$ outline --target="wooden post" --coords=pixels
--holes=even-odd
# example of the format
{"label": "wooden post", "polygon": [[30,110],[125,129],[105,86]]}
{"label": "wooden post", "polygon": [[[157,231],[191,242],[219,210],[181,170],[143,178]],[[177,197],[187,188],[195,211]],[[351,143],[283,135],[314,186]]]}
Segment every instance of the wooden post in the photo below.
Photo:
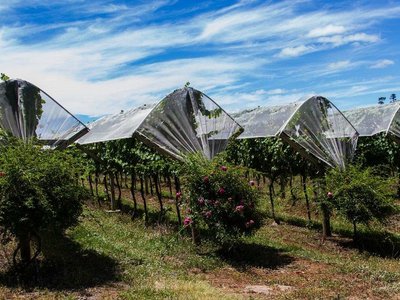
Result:
{"label": "wooden post", "polygon": [[122,182],[122,176],[120,181],[118,173],[115,173],[116,182],[118,190],[118,194],[117,203],[116,201],[118,209],[122,209],[122,192],[121,188]]}
{"label": "wooden post", "polygon": [[89,174],[88,177],[89,186],[90,190],[91,196],[94,197],[93,184],[91,174]]}
{"label": "wooden post", "polygon": [[292,206],[295,206],[297,199],[297,198],[293,191],[293,175],[290,176],[289,185],[292,201]]}
{"label": "wooden post", "polygon": [[[175,203],[177,215],[179,227],[180,225],[181,227],[182,223],[180,212],[180,200],[178,196],[176,195],[175,199]],[[176,176],[174,176],[175,185],[176,193],[180,192],[180,182],[178,177]]]}
{"label": "wooden post", "polygon": [[286,190],[285,192],[286,184],[286,179],[283,175],[281,176],[280,177],[280,194],[282,199],[286,199]]}
{"label": "wooden post", "polygon": [[99,177],[97,172],[96,171],[95,178],[95,192],[96,196],[99,206],[101,206],[101,203],[98,191]]}
{"label": "wooden post", "polygon": [[151,177],[152,176],[149,176],[149,179],[150,193],[152,197],[154,195],[153,188],[153,184],[155,184],[155,181],[154,183]]}
{"label": "wooden post", "polygon": [[130,192],[131,190],[132,199],[134,203],[134,207],[132,215],[132,219],[135,218],[137,211],[137,201],[135,195],[135,188],[136,184],[135,183],[136,179],[136,175],[134,171],[132,171],[131,174],[131,183]]}
{"label": "wooden post", "polygon": [[330,212],[328,207],[326,203],[322,201],[321,206],[322,216],[323,220],[322,220],[323,238],[324,238],[332,236],[332,233],[330,223]]}
{"label": "wooden post", "polygon": [[107,197],[107,200],[110,204],[111,200],[108,186],[108,182],[107,175],[105,174],[103,179],[104,189],[105,192]]}
{"label": "wooden post", "polygon": [[143,201],[144,208],[145,214],[145,223],[147,226],[148,220],[148,216],[147,205],[144,193],[144,182],[142,174],[140,177],[140,191]]}
{"label": "wooden post", "polygon": [[274,221],[278,224],[279,224],[279,220],[276,219],[274,206],[273,191],[273,182],[271,179],[269,186],[269,192],[271,207],[272,217]]}
{"label": "wooden post", "polygon": [[158,199],[160,207],[160,222],[163,217],[164,213],[164,210],[162,200],[162,196],[159,188],[158,175],[159,174],[154,174],[153,176],[156,192]]}
{"label": "wooden post", "polygon": [[170,197],[172,198],[173,197],[172,186],[171,178],[168,174],[167,180],[170,193]]}
{"label": "wooden post", "polygon": [[307,180],[307,176],[304,172],[301,177],[302,184],[304,196],[305,196],[306,206],[307,210],[308,222],[311,223],[311,212],[309,200],[307,190],[306,184]]}
{"label": "wooden post", "polygon": [[114,173],[111,171],[109,174],[110,180],[111,196],[111,210],[115,210],[116,208],[115,190],[115,184],[114,177]]}

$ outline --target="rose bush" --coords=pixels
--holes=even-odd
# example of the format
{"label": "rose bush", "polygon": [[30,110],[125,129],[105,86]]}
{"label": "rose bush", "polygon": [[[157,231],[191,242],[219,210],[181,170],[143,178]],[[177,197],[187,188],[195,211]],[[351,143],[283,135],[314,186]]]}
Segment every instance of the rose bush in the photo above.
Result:
{"label": "rose bush", "polygon": [[15,237],[18,243],[14,257],[20,252],[21,259],[24,263],[31,261],[31,239],[41,240],[43,234],[50,231],[54,234],[61,234],[69,227],[75,225],[82,210],[82,201],[86,194],[83,188],[79,186],[75,176],[75,169],[76,163],[72,156],[64,152],[57,151],[43,150],[41,146],[14,139],[10,139],[5,143],[0,144],[0,232],[2,241],[8,241],[8,237]]}
{"label": "rose bush", "polygon": [[193,226],[205,228],[211,237],[216,241],[222,244],[228,243],[232,244],[244,234],[248,234],[258,227],[260,218],[256,210],[257,205],[258,193],[256,187],[244,177],[245,169],[237,166],[231,166],[220,159],[209,161],[198,155],[194,155],[189,157],[184,165],[184,190],[182,196],[188,208],[186,211],[187,214],[184,222],[184,226]]}

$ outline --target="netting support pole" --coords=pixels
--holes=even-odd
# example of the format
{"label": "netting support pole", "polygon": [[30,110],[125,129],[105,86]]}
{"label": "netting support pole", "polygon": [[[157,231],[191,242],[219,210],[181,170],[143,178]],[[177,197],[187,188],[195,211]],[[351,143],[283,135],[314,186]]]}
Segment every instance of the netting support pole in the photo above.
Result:
{"label": "netting support pole", "polygon": [[178,192],[180,192],[180,185],[179,178],[176,176],[174,176],[175,186],[176,192],[177,194],[175,198],[175,203],[177,215],[178,221],[178,225],[181,226],[182,224],[182,222],[180,212],[180,197],[178,196]]}

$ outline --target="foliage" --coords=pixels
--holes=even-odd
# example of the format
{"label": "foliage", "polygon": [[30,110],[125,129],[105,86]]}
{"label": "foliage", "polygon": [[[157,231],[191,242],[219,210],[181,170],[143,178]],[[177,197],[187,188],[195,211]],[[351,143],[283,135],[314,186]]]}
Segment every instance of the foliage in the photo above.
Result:
{"label": "foliage", "polygon": [[334,169],[328,172],[326,178],[328,190],[333,193],[332,201],[337,210],[349,221],[354,224],[354,230],[356,230],[355,226],[359,223],[367,224],[373,220],[384,221],[393,211],[392,187],[393,181],[376,175],[373,173],[371,168],[362,169],[360,166],[350,166],[344,171]]}
{"label": "foliage", "polygon": [[130,139],[127,139],[111,141],[95,145],[85,145],[88,151],[92,151],[102,163],[100,165],[98,162],[91,160],[89,156],[79,151],[79,155],[81,160],[81,165],[85,165],[82,173],[89,174],[98,169],[99,172],[107,173],[108,172],[123,172],[127,174],[135,173],[141,176],[150,176],[155,174],[166,175],[174,174],[176,168],[174,161],[161,155],[138,140],[134,138]]}
{"label": "foliage", "polygon": [[21,237],[32,236],[39,236],[44,230],[50,230],[55,233],[61,233],[67,228],[76,224],[82,208],[83,189],[77,185],[74,169],[75,161],[67,154],[56,151],[44,150],[33,144],[11,139],[8,143],[1,146],[0,153],[0,225],[5,236],[10,235],[15,236],[21,243]]}
{"label": "foliage", "polygon": [[273,181],[275,181],[277,177],[287,177],[291,175],[295,175],[302,174],[306,171],[311,174],[316,173],[311,163],[304,159],[299,153],[295,151],[288,145],[283,142],[281,138],[268,138],[248,139],[236,140],[229,144],[226,150],[226,158],[232,163],[241,165],[258,171],[263,173]]}
{"label": "foliage", "polygon": [[259,224],[259,217],[256,211],[256,203],[258,194],[253,182],[248,182],[244,177],[245,169],[241,167],[227,165],[224,160],[217,158],[212,161],[209,161],[200,155],[196,154],[188,157],[183,167],[185,194],[185,198],[188,206],[187,215],[184,223],[187,226],[193,224],[193,221],[196,225],[205,225],[211,236],[213,236],[218,243],[223,244],[235,242],[241,235],[252,232],[255,227]]}
{"label": "foliage", "polygon": [[399,145],[394,141],[382,134],[380,134],[370,137],[363,137],[358,140],[357,149],[355,154],[354,161],[364,167],[372,167],[376,169],[381,175],[387,176],[392,175],[396,172],[400,165],[400,156]]}
{"label": "foliage", "polygon": [[5,81],[9,80],[11,78],[9,77],[5,74],[4,73],[0,73],[0,80]]}

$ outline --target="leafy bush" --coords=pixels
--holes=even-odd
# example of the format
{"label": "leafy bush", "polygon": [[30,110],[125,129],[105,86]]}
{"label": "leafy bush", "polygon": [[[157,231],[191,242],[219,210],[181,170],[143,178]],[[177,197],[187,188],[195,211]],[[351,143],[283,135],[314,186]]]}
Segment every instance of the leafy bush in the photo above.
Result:
{"label": "leafy bush", "polygon": [[356,225],[360,223],[367,224],[374,220],[382,222],[393,212],[393,181],[376,175],[373,173],[371,168],[362,169],[360,166],[349,166],[346,171],[332,170],[326,176],[328,190],[333,193],[332,202],[335,207],[347,220],[353,224],[354,234],[356,237]]}
{"label": "leafy bush", "polygon": [[184,185],[185,189],[184,198],[187,202],[188,207],[184,225],[187,226],[193,225],[200,226],[205,226],[210,234],[219,244],[234,243],[241,235],[250,233],[256,228],[259,223],[259,217],[256,211],[257,192],[254,182],[249,182],[244,178],[245,168],[228,165],[219,159],[209,161],[199,155],[193,155],[188,158],[184,166]]}
{"label": "leafy bush", "polygon": [[44,231],[50,230],[54,233],[61,233],[67,228],[75,224],[82,210],[83,188],[78,185],[75,175],[74,161],[68,154],[57,151],[45,150],[31,143],[25,144],[21,141],[12,140],[0,147],[0,224],[2,228],[3,238],[10,235],[17,238],[19,244],[15,254],[21,250],[21,259],[27,263],[31,258],[30,243],[34,236],[37,240]]}
{"label": "leafy bush", "polygon": [[373,167],[376,172],[385,177],[393,176],[399,170],[400,162],[400,149],[398,143],[392,139],[383,134],[379,134],[371,137],[364,137],[358,141],[357,146],[357,150],[354,159],[356,162],[364,167]]}

